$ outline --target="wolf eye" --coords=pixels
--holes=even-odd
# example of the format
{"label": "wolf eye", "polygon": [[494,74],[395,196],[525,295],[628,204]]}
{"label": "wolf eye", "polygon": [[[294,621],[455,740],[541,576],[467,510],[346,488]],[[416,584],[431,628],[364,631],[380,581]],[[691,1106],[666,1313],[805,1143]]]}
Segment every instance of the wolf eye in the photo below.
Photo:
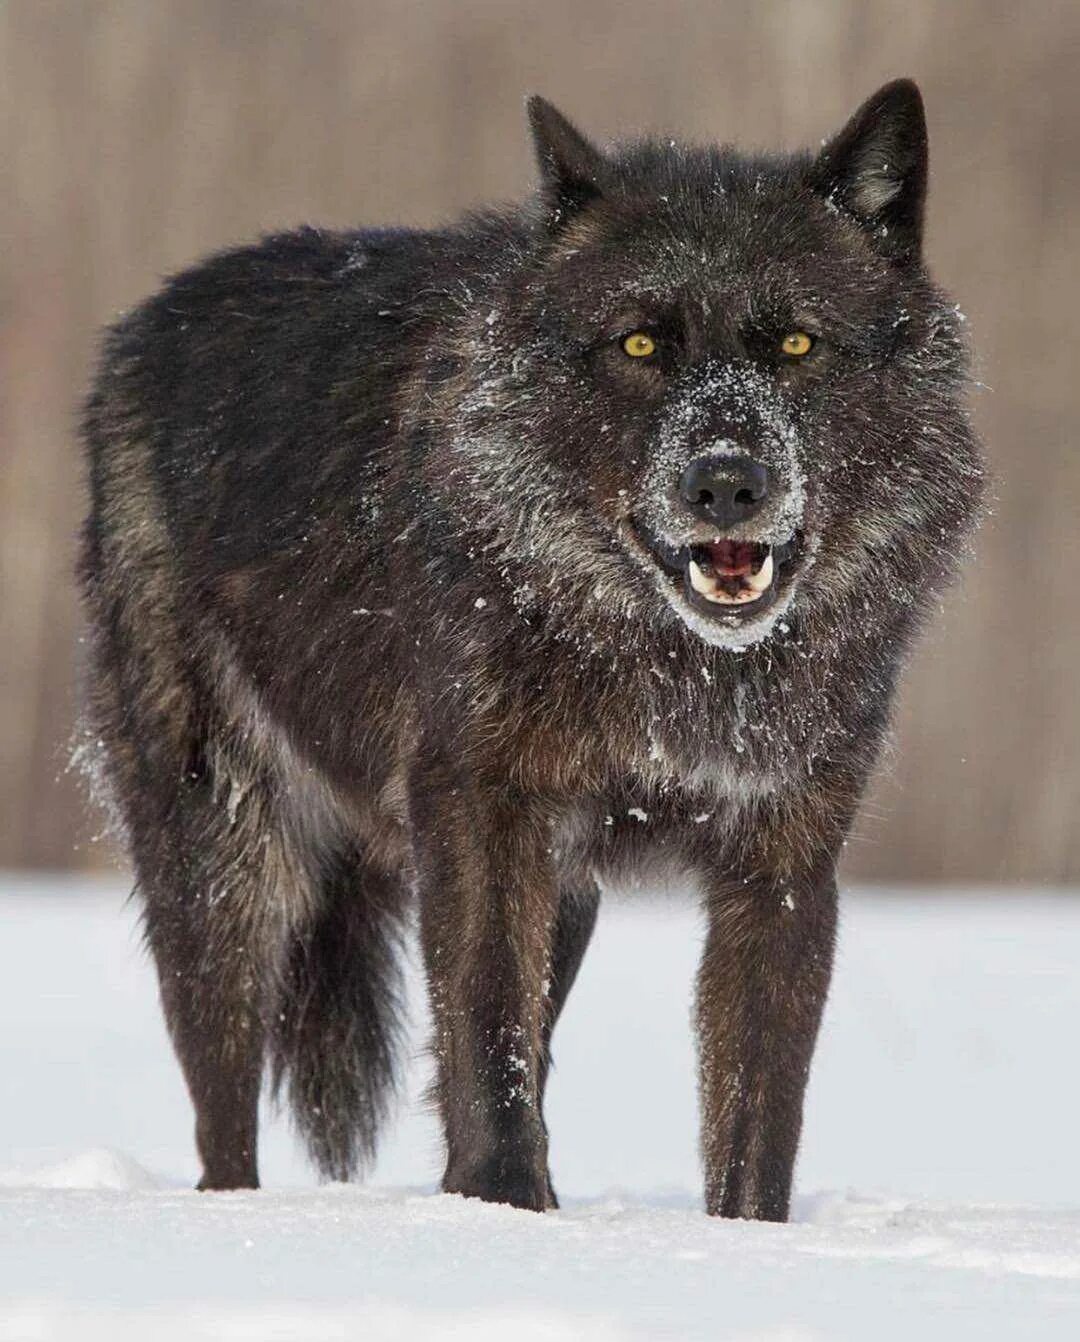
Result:
{"label": "wolf eye", "polygon": [[813,346],[814,342],[812,337],[803,331],[794,331],[786,334],[783,338],[780,346],[783,353],[791,357],[800,358],[807,354]]}
{"label": "wolf eye", "polygon": [[646,332],[636,331],[625,337],[622,342],[622,348],[627,355],[634,358],[647,358],[656,352],[656,343]]}

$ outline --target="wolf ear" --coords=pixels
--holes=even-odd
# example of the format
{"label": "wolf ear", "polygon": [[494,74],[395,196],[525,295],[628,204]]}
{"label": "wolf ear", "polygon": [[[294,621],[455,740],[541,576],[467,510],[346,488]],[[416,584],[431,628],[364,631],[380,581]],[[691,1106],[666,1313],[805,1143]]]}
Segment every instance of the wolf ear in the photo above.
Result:
{"label": "wolf ear", "polygon": [[542,194],[548,207],[550,223],[557,225],[601,193],[607,162],[603,154],[564,117],[555,107],[540,96],[534,95],[527,100],[527,110],[536,155],[541,174]]}
{"label": "wolf ear", "polygon": [[923,102],[916,84],[907,78],[889,83],[867,100],[838,134],[827,143],[812,165],[810,180],[813,188],[843,207],[870,233],[877,249],[896,261],[917,260],[921,250],[923,217],[928,168],[928,143]]}

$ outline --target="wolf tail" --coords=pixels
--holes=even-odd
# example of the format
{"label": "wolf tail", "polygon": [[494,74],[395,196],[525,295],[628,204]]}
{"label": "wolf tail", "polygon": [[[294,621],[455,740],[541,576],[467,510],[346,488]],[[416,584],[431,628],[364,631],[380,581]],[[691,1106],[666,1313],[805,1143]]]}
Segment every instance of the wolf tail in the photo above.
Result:
{"label": "wolf tail", "polygon": [[406,905],[405,890],[399,881],[372,867],[354,852],[324,870],[320,915],[294,937],[284,966],[279,1003],[269,1034],[273,1093],[286,1091],[296,1124],[320,1173],[328,1179],[347,1180],[370,1164],[375,1154],[379,1129],[395,1098],[395,1069],[404,1022],[401,957]]}

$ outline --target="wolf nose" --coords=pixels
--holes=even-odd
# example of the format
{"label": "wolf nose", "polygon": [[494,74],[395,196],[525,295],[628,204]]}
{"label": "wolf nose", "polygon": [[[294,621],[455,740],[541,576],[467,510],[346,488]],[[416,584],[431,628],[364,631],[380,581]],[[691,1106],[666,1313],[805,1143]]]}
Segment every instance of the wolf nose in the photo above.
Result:
{"label": "wolf nose", "polygon": [[768,473],[764,465],[745,455],[718,457],[701,457],[690,463],[682,473],[679,483],[679,495],[696,515],[723,528],[728,528],[755,515],[764,503],[768,493]]}

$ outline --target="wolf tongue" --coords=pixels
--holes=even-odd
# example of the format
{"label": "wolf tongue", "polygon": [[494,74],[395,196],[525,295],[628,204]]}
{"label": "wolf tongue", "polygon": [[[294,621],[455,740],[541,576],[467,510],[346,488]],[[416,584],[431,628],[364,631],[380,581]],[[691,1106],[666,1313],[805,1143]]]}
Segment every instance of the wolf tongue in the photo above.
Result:
{"label": "wolf tongue", "polygon": [[748,575],[754,571],[758,547],[752,542],[720,540],[711,543],[706,547],[709,553],[710,561],[715,572],[721,575],[732,577]]}

